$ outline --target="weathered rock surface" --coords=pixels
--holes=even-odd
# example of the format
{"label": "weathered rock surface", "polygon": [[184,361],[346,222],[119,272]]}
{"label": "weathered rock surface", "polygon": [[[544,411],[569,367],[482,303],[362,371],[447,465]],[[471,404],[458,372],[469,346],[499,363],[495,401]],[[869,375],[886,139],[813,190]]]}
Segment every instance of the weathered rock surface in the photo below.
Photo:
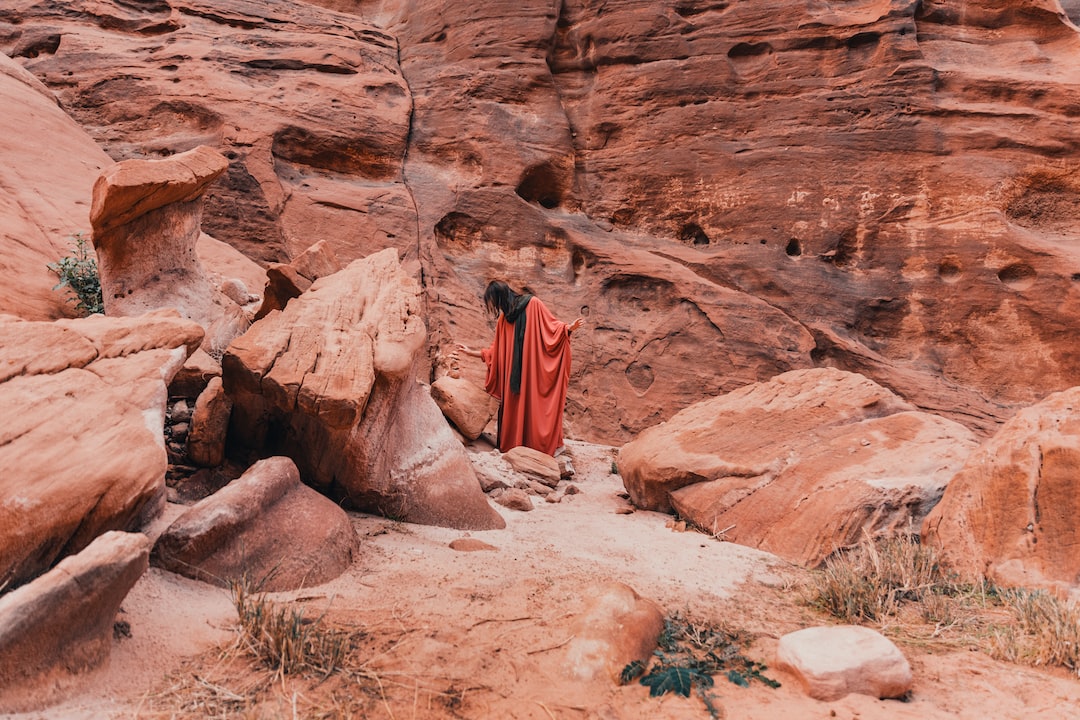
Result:
{"label": "weathered rock surface", "polygon": [[912,689],[912,671],[906,658],[892,642],[875,630],[859,626],[808,627],[781,637],[777,645],[775,668],[793,673],[811,697],[824,701],[836,700],[850,693],[859,693],[882,699],[903,697]]}
{"label": "weathered rock surface", "polygon": [[572,638],[565,651],[564,673],[570,678],[583,681],[605,678],[616,684],[621,684],[621,672],[632,661],[646,662],[655,650],[659,636],[664,627],[664,617],[661,608],[653,601],[643,597],[624,583],[613,582],[592,590],[588,595],[585,610],[575,618],[571,631]]}
{"label": "weathered rock surface", "polygon": [[463,449],[418,377],[424,362],[425,327],[420,315],[419,286],[401,269],[395,249],[388,249],[350,264],[345,270],[317,280],[306,293],[256,323],[231,345],[222,361],[224,386],[234,401],[230,441],[259,453],[284,453],[295,460],[306,482],[325,494],[356,507],[419,523],[481,529],[505,526],[502,519],[487,502]]}
{"label": "weathered rock surface", "polygon": [[150,540],[140,533],[106,532],[78,553],[66,558],[46,574],[0,598],[0,712],[34,709],[54,700],[55,696],[78,681],[77,676],[97,667],[107,661],[113,640],[113,627],[123,599],[148,566]]}
{"label": "weathered rock surface", "polygon": [[8,7],[0,15],[0,49],[21,60],[49,86],[114,160],[160,157],[207,144],[230,156],[229,170],[208,195],[204,229],[263,263],[287,261],[321,237],[331,237],[346,262],[387,246],[414,247],[416,229],[411,197],[399,178],[409,127],[409,92],[397,63],[397,39],[360,18],[286,0],[218,2],[183,0],[136,4],[107,0],[93,8],[32,6]]}
{"label": "weathered rock surface", "polygon": [[34,321],[76,316],[75,308],[65,295],[53,290],[58,278],[45,266],[73,253],[72,236],[80,232],[89,233],[88,215],[91,187],[100,170],[113,162],[58,105],[50,90],[8,56],[0,54],[0,129],[0,255],[0,275],[5,279],[0,291],[0,312]]}
{"label": "weathered rock surface", "polygon": [[255,315],[255,319],[260,319],[274,310],[283,310],[288,301],[306,291],[315,280],[321,277],[332,274],[342,269],[342,265],[325,240],[320,240],[287,263],[276,263],[269,266],[266,273],[267,279],[263,300]]}
{"label": "weathered rock surface", "polygon": [[675,509],[681,517],[730,541],[766,550],[798,564],[814,567],[837,549],[856,544],[865,538],[914,533],[977,443],[971,431],[945,418],[914,411],[897,396],[862,376],[831,369],[793,371],[687,408],[669,421],[647,431],[621,449],[617,464],[632,501],[641,508],[665,511]]}
{"label": "weathered rock surface", "polygon": [[0,316],[0,404],[6,416],[0,427],[0,586],[15,587],[39,575],[65,556],[80,551],[107,530],[135,529],[144,515],[156,512],[164,499],[166,458],[163,436],[168,382],[203,337],[201,327],[171,311],[161,311],[139,318],[109,318],[99,315],[84,319],[33,323]]}
{"label": "weathered rock surface", "polygon": [[302,484],[295,464],[286,457],[272,457],[255,463],[243,475],[212,495],[196,503],[170,525],[159,538],[154,548],[154,563],[185,576],[224,586],[244,580],[263,591],[281,591],[322,584],[340,575],[351,563],[358,548],[358,540],[348,515],[332,501]]}
{"label": "weathered rock surface", "polygon": [[1080,527],[1076,521],[1080,514],[1080,387],[1052,394],[1040,403],[1020,411],[968,458],[922,526],[923,541],[936,546],[949,564],[968,578],[987,579],[1004,586],[1043,588],[1063,593],[1080,591]]}
{"label": "weathered rock surface", "polygon": [[229,171],[209,193],[206,228],[264,262],[285,262],[324,237],[344,263],[389,245],[416,256],[424,270],[428,325],[437,343],[480,345],[490,336],[476,296],[491,277],[505,277],[538,293],[561,318],[588,317],[576,343],[567,425],[572,436],[619,443],[699,399],[798,368],[827,364],[863,373],[912,401],[988,434],[1018,406],[1080,382],[1080,360],[1069,334],[1080,312],[1079,257],[1067,239],[1075,234],[1080,190],[1070,158],[1080,139],[1075,120],[1079,9],[1074,2],[852,2],[840,7],[780,3],[688,6],[680,0],[651,3],[492,3],[478,16],[467,3],[391,0],[372,6],[349,0],[322,1],[345,14],[290,2],[171,0],[138,6],[106,0],[89,8],[27,3],[0,11],[0,46],[42,80],[115,159],[160,156],[207,143],[231,157]]}
{"label": "weathered rock surface", "polygon": [[443,413],[463,435],[466,439],[475,440],[480,436],[498,409],[498,401],[487,394],[482,387],[466,379],[447,374],[440,377],[431,384],[431,396]]}
{"label": "weathered rock surface", "polygon": [[198,257],[197,247],[201,233],[202,198],[208,186],[228,168],[228,159],[211,149],[203,145],[187,152],[158,160],[129,160],[112,165],[95,181],[90,215],[106,315],[135,316],[159,308],[173,308],[206,328],[204,348],[208,353],[220,355],[228,343],[247,328],[248,320],[238,303],[228,298],[219,288],[214,288]]}

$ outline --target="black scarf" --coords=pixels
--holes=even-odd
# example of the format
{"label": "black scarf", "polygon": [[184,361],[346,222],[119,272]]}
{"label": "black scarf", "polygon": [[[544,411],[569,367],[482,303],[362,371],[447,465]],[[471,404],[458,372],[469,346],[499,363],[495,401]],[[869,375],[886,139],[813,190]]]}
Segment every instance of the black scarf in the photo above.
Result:
{"label": "black scarf", "polygon": [[513,393],[520,394],[520,389],[522,357],[526,326],[526,317],[525,308],[533,296],[529,294],[522,294],[514,303],[509,313],[505,315],[506,320],[514,325],[514,340],[510,381],[510,388]]}

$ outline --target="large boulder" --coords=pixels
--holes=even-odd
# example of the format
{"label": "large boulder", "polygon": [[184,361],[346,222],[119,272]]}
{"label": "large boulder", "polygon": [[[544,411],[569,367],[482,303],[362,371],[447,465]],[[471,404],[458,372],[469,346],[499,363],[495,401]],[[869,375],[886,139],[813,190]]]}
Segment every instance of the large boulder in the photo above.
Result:
{"label": "large boulder", "polygon": [[1079,387],[1048,396],[1041,402],[1019,412],[990,439],[970,455],[922,526],[923,541],[936,547],[950,565],[970,579],[987,579],[1004,586],[1039,587],[1064,593],[1080,591],[1080,523],[1080,391]]}
{"label": "large boulder", "polygon": [[106,532],[77,554],[67,557],[47,573],[0,598],[0,711],[25,710],[47,703],[66,687],[76,684],[81,676],[107,661],[114,637],[114,626],[122,601],[147,568],[150,540],[140,533]]}
{"label": "large boulder", "polygon": [[295,460],[305,481],[331,497],[356,507],[415,522],[464,528],[487,529],[505,525],[501,517],[488,505],[464,450],[418,377],[424,365],[426,330],[420,314],[419,286],[402,269],[395,250],[388,249],[352,263],[340,272],[318,279],[307,292],[253,324],[250,330],[232,344],[223,358],[223,381],[234,402],[229,441],[259,454],[284,453]]}
{"label": "large boulder", "polygon": [[862,376],[831,369],[793,371],[687,408],[667,422],[650,429],[619,451],[618,468],[634,504],[648,509],[670,511],[727,540],[769,551],[803,566],[814,567],[835,551],[865,538],[915,533],[951,478],[978,443],[971,432],[954,421],[916,411],[894,394]]}
{"label": "large boulder", "polygon": [[201,146],[187,152],[158,160],[129,160],[112,165],[95,181],[90,215],[106,315],[135,316],[157,308],[173,308],[205,327],[204,350],[219,356],[227,344],[247,327],[248,320],[238,303],[213,286],[197,252],[201,231],[203,197],[209,185],[227,169],[229,160],[209,147]]}
{"label": "large boulder", "polygon": [[134,529],[164,501],[167,459],[163,436],[169,380],[202,339],[202,328],[170,311],[161,311],[139,318],[109,318],[98,315],[84,319],[34,323],[0,316],[0,404],[6,416],[0,427],[0,586],[14,587],[37,576],[65,556],[83,550],[95,537],[109,530]]}
{"label": "large boulder", "polygon": [[155,563],[179,574],[223,586],[245,582],[263,591],[289,590],[321,584],[338,576],[351,564],[358,547],[358,540],[348,515],[332,501],[301,483],[295,464],[286,457],[272,457],[258,462],[224,488],[200,501],[183,513],[159,537],[154,549]]}

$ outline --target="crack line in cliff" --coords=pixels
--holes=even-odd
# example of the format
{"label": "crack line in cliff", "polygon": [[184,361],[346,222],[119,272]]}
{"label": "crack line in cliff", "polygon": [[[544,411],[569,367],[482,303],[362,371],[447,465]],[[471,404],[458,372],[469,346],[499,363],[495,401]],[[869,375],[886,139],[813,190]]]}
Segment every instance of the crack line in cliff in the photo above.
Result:
{"label": "crack line in cliff", "polygon": [[416,108],[415,97],[401,58],[401,48],[400,41],[397,35],[393,35],[397,64],[403,81],[408,91],[410,104],[408,118],[408,126],[401,159],[401,173],[402,183],[408,194],[413,210],[415,221],[415,251],[417,260],[420,267],[420,280],[421,288],[425,287],[425,275],[423,271],[421,230],[419,209],[415,195],[409,183],[406,167],[409,156],[409,151],[413,139]]}

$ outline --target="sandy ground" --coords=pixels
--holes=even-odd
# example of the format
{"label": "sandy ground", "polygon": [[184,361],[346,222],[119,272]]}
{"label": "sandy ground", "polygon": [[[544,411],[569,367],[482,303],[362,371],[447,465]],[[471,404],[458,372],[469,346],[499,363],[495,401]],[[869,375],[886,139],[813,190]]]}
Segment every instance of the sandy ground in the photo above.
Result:
{"label": "sandy ground", "polygon": [[[363,630],[364,675],[305,683],[264,682],[261,703],[236,712],[236,717],[507,718],[681,719],[710,717],[699,697],[651,697],[641,684],[581,683],[567,678],[564,659],[572,621],[591,594],[611,580],[626,583],[667,610],[743,631],[753,639],[745,655],[769,665],[781,634],[830,621],[799,602],[798,588],[807,574],[767,554],[671,527],[669,515],[629,510],[618,475],[611,474],[612,448],[570,442],[579,495],[566,495],[559,504],[539,500],[531,513],[498,508],[507,520],[506,530],[470,533],[401,523],[362,514],[352,516],[363,546],[359,562],[335,581],[299,592],[274,594],[274,599],[297,601],[336,626]],[[151,568],[124,602],[122,618],[130,624],[131,636],[116,639],[109,665],[88,678],[80,692],[46,711],[11,718],[154,718],[175,716],[192,688],[250,687],[257,673],[222,650],[235,645],[235,612],[227,591]],[[783,683],[778,690],[755,683],[744,689],[718,678],[714,691],[720,717],[745,719],[856,718],[863,720],[950,718],[1080,718],[1080,682],[1066,674],[1001,663],[966,648],[919,646],[897,641],[913,666],[915,681],[910,699],[902,703],[854,695],[829,703],[808,699],[792,676],[770,670],[766,674]],[[495,549],[466,552],[450,549],[450,541],[467,536],[486,542]]]}

